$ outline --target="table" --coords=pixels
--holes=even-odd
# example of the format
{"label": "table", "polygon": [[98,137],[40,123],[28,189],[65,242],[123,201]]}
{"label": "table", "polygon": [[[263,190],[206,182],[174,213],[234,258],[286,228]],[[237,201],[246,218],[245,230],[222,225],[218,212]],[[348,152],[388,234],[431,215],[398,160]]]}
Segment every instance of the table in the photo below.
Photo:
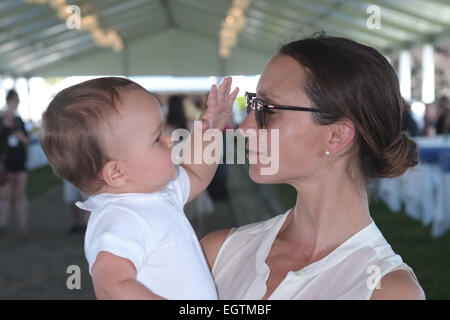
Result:
{"label": "table", "polygon": [[405,174],[399,177],[387,179],[379,179],[376,183],[376,191],[379,198],[383,200],[387,204],[391,211],[396,212],[400,211],[403,205],[407,215],[422,222],[424,226],[432,225],[431,232],[432,237],[436,238],[442,236],[450,227],[450,138],[445,135],[439,135],[435,137],[420,137],[414,138],[419,147],[419,163],[416,167],[408,169]]}
{"label": "table", "polygon": [[26,166],[28,170],[32,170],[46,165],[48,164],[48,161],[39,143],[38,137],[32,136],[30,138],[30,143],[29,145]]}

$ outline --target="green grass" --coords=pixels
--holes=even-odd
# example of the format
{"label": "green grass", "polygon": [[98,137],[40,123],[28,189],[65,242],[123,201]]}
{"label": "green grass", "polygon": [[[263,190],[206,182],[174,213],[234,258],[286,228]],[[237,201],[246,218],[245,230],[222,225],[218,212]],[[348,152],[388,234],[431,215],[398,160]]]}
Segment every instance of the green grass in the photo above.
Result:
{"label": "green grass", "polygon": [[[398,213],[392,213],[382,201],[372,200],[370,204],[370,210],[373,219],[394,251],[401,256],[404,261],[413,269],[426,295],[427,299],[450,299],[450,231],[446,232],[443,236],[436,239],[431,237],[431,226],[425,227],[422,223],[411,218],[406,215],[403,210]],[[281,201],[286,208],[291,207],[295,204],[296,196],[296,191],[290,185],[277,185],[276,189]]]}
{"label": "green grass", "polygon": [[27,191],[28,200],[32,201],[38,197],[44,194],[49,190],[62,182],[60,178],[53,174],[52,170],[50,166],[46,166],[39,168],[35,169],[28,172]]}

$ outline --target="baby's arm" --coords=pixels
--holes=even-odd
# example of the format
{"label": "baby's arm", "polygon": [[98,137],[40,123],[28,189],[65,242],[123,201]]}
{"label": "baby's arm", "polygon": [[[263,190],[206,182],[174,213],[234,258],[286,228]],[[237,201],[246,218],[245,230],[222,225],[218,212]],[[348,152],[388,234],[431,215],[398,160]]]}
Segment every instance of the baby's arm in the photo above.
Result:
{"label": "baby's arm", "polygon": [[[211,143],[210,141],[202,142],[201,150],[202,156],[201,164],[194,164],[194,153],[195,149],[194,144],[196,135],[201,135],[206,129],[216,129],[222,132],[225,128],[228,121],[232,113],[232,107],[238,93],[239,89],[237,88],[230,94],[232,79],[228,76],[218,88],[214,84],[211,88],[207,103],[207,108],[200,117],[202,123],[202,127],[194,126],[191,134],[187,142],[190,146],[191,154],[191,160],[190,164],[182,163],[189,176],[190,182],[190,193],[187,202],[189,202],[202,192],[211,182],[217,169],[218,163],[208,164],[203,160],[203,152],[207,146]],[[219,158],[217,154],[217,159]]]}
{"label": "baby's arm", "polygon": [[92,276],[95,292],[97,299],[105,299],[109,300],[116,299],[139,300],[160,300],[164,298],[154,293],[142,284],[136,280],[137,273],[133,264],[130,260],[120,257],[105,251],[101,251],[98,255],[92,269]]}

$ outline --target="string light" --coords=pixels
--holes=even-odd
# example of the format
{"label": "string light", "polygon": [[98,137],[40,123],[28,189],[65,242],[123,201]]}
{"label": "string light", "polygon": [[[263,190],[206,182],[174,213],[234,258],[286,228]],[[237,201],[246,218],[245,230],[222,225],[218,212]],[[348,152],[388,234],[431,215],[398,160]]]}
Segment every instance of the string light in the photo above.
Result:
{"label": "string light", "polygon": [[242,30],[245,26],[246,22],[244,11],[249,7],[251,0],[233,0],[232,7],[228,10],[226,18],[222,21],[221,26],[221,30],[219,34],[220,41],[219,46],[219,52],[220,56],[224,58],[228,58],[230,54],[231,50],[237,43],[238,35]]}
{"label": "string light", "polygon": [[[107,31],[102,30],[99,26],[98,18],[94,13],[85,17],[81,18],[80,29],[87,32],[91,32],[93,39],[94,43],[99,46],[105,48],[109,47],[118,52],[123,50],[123,43],[122,39],[116,31],[112,29],[110,29]],[[24,0],[25,2],[30,3],[42,5],[46,4],[50,6],[55,10],[57,15],[61,20],[65,20],[70,17],[73,13],[71,10],[71,6],[67,4],[66,0]]]}

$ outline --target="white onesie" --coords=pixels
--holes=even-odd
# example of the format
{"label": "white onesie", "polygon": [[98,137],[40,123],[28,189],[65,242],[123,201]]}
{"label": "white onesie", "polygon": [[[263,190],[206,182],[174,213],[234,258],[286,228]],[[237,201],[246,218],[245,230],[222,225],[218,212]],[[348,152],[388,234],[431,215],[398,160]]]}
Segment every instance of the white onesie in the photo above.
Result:
{"label": "white onesie", "polygon": [[183,212],[183,207],[189,197],[190,185],[188,174],[183,167],[177,166],[177,177],[168,184],[163,190],[152,193],[138,193],[116,194],[104,193],[92,196],[86,202],[77,202],[78,207],[91,212],[85,237],[85,254],[88,261],[90,275],[97,256],[101,251],[106,251],[118,256],[128,259],[133,263],[137,271],[137,280],[155,293],[168,299],[203,299],[208,300],[217,299],[217,292],[212,277],[195,232]]}

